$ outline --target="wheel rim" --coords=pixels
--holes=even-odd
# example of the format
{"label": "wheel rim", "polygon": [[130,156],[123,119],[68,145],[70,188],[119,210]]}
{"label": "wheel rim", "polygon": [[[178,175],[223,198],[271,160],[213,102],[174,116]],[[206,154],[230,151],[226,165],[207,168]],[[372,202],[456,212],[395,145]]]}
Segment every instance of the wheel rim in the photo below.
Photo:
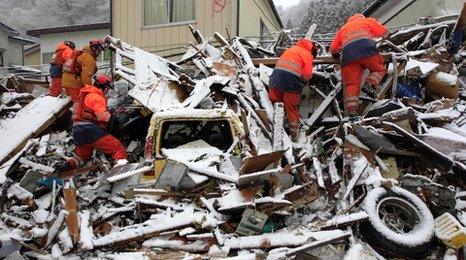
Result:
{"label": "wheel rim", "polygon": [[405,234],[411,232],[420,222],[420,217],[419,212],[411,203],[406,200],[402,198],[396,197],[386,197],[381,200],[378,204],[377,208],[377,212],[382,222],[386,226],[391,230],[399,234]]}

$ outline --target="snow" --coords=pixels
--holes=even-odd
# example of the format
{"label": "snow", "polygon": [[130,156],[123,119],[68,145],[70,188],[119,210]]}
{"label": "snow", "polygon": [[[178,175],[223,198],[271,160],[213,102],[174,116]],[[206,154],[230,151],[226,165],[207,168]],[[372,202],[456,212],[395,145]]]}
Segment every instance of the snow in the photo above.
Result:
{"label": "snow", "polygon": [[119,252],[121,253],[107,254],[105,255],[105,259],[120,260],[147,260],[151,259],[149,257],[144,255],[144,253],[140,252]]}
{"label": "snow", "polygon": [[363,208],[369,216],[371,223],[376,230],[388,239],[404,245],[412,247],[423,244],[431,239],[434,233],[434,220],[432,215],[426,205],[415,195],[399,187],[393,187],[391,190],[397,193],[400,193],[407,197],[412,201],[416,201],[418,206],[417,209],[421,216],[421,223],[414,227],[414,229],[408,233],[403,234],[399,234],[389,229],[380,219],[377,210],[380,196],[386,192],[385,188],[379,187],[369,191],[362,205]]}
{"label": "snow", "polygon": [[337,227],[342,224],[347,223],[354,221],[362,220],[368,218],[368,216],[366,212],[362,211],[360,212],[354,213],[347,215],[340,215],[333,218],[328,221],[327,220],[326,226],[335,226]]}
{"label": "snow", "polygon": [[423,75],[425,75],[429,73],[433,70],[439,66],[439,64],[431,62],[425,62],[410,58],[408,61],[405,69],[406,71],[414,68],[419,67],[420,70]]}
{"label": "snow", "polygon": [[191,252],[201,252],[205,251],[206,248],[208,248],[208,242],[202,241],[203,240],[198,240],[192,243],[184,243],[183,241],[179,240],[167,240],[156,238],[152,238],[154,239],[146,240],[142,245],[143,247],[156,248],[166,248],[176,250],[181,250]]}
{"label": "snow", "polygon": [[443,82],[450,86],[454,86],[457,84],[458,78],[457,76],[442,72],[439,72],[435,74],[435,79],[439,81]]}
{"label": "snow", "polygon": [[29,160],[24,157],[21,157],[19,160],[20,163],[34,170],[38,171],[43,174],[46,175],[51,173],[54,172],[54,168],[37,163],[33,162]]}
{"label": "snow", "polygon": [[[124,50],[118,49],[115,54],[116,60],[115,59],[116,66],[115,73],[126,79],[135,86],[127,93],[137,101],[145,106],[153,112],[162,111],[171,108],[176,108],[180,106],[180,102],[178,99],[175,89],[170,87],[170,81],[178,81],[176,76],[171,73],[166,60],[154,54],[142,50],[136,47],[124,45]],[[128,58],[134,61],[134,70],[124,66],[122,57]]]}
{"label": "snow", "polygon": [[117,232],[113,232],[105,236],[92,240],[95,247],[103,246],[117,242],[131,239],[136,238],[142,235],[146,234],[159,232],[193,224],[193,223],[197,223],[206,215],[199,213],[193,213],[192,210],[188,210],[177,214],[173,217],[169,218],[157,219],[150,219],[140,224],[136,224],[131,226],[126,227]]}
{"label": "snow", "polygon": [[225,241],[224,246],[234,249],[257,248],[262,246],[268,248],[280,246],[298,246],[302,245],[306,242],[308,238],[302,235],[296,235],[285,232],[281,232],[283,233],[264,234],[256,236],[240,237],[234,237],[226,238]]}
{"label": "snow", "polygon": [[20,151],[14,156],[2,165],[0,167],[0,184],[1,184],[5,183],[6,179],[6,175],[10,169],[16,161],[24,152],[25,151],[29,149],[30,147],[38,144],[38,139],[30,139],[22,150]]}
{"label": "snow", "polygon": [[8,188],[7,193],[7,197],[10,198],[14,197],[15,198],[22,201],[23,200],[29,199],[33,197],[33,194],[23,188],[18,184],[20,183],[16,183],[14,184]]}
{"label": "snow", "polygon": [[48,229],[44,228],[33,227],[31,230],[31,234],[32,238],[41,238],[46,236],[48,232]]}
{"label": "snow", "polygon": [[147,172],[152,170],[152,167],[150,166],[145,166],[136,170],[130,171],[107,178],[107,181],[111,183],[125,179],[135,175]]}
{"label": "snow", "polygon": [[134,201],[135,203],[140,204],[149,205],[162,208],[164,209],[166,208],[170,208],[176,211],[183,211],[183,208],[177,205],[173,205],[168,203],[160,202],[159,202],[155,200],[142,198],[136,198]]}
{"label": "snow", "polygon": [[192,109],[198,106],[204,98],[208,97],[211,93],[211,88],[210,90],[211,85],[215,84],[227,85],[228,83],[231,79],[230,77],[225,77],[217,75],[214,75],[198,81],[195,86],[189,97],[185,99],[183,103],[180,105],[183,107],[191,108]]}
{"label": "snow", "polygon": [[33,220],[34,218],[35,223],[40,224],[44,224],[46,222],[49,215],[49,211],[42,209],[37,209],[39,210],[35,210],[32,214]]}
{"label": "snow", "polygon": [[352,244],[350,248],[347,252],[343,260],[351,260],[360,259],[371,260],[375,260],[377,259],[375,256],[368,254],[368,252],[364,249],[362,245],[358,243],[354,243],[356,244]]}
{"label": "snow", "polygon": [[[170,149],[162,148],[161,150],[164,155],[169,159],[173,160],[178,161],[187,165],[189,169],[198,173],[212,177],[232,182],[236,182],[238,176],[230,176],[223,173],[218,170],[216,165],[219,165],[223,152],[217,148],[210,145],[203,140],[198,140]],[[203,156],[202,160],[195,160],[201,157]]]}
{"label": "snow", "polygon": [[80,243],[82,249],[90,250],[93,249],[93,245],[92,240],[94,239],[93,230],[92,226],[89,226],[90,212],[89,210],[84,210],[81,212],[79,212],[79,216],[80,222],[79,226],[80,228],[80,234],[79,239],[80,239],[79,243]]}
{"label": "snow", "polygon": [[1,161],[17,148],[23,142],[32,135],[54,115],[60,111],[72,101],[68,98],[59,98],[48,96],[44,96],[35,99],[18,112],[15,117],[0,121],[0,143],[2,144],[0,147],[0,161]]}
{"label": "snow", "polygon": [[51,227],[50,227],[45,247],[47,248],[51,243],[55,236],[58,232],[60,228],[61,228],[65,218],[66,217],[68,213],[64,210],[61,210]]}
{"label": "snow", "polygon": [[464,143],[465,146],[466,144],[466,137],[446,129],[438,127],[431,127],[426,134],[420,136],[431,136],[446,140],[450,140],[454,142],[459,142]]}

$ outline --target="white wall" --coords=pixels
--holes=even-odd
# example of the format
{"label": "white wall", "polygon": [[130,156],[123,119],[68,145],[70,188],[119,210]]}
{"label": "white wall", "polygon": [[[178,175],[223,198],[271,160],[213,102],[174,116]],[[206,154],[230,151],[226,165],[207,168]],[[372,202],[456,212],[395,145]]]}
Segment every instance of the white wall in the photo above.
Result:
{"label": "white wall", "polygon": [[6,52],[8,54],[6,55],[9,62],[7,65],[23,65],[23,45],[21,42],[9,39],[8,44],[8,48]]}
{"label": "white wall", "polygon": [[23,46],[21,42],[15,40],[9,39],[7,34],[1,31],[0,32],[0,52],[2,52],[3,60],[3,64],[6,68],[12,65],[23,65],[23,55],[22,46]]}
{"label": "white wall", "polygon": [[450,15],[456,15],[460,13],[464,2],[464,0],[417,0],[417,1],[404,10],[386,24],[390,27],[393,27],[416,23],[420,17],[436,17]]}
{"label": "white wall", "polygon": [[[48,65],[49,60],[43,60],[44,54],[49,54],[54,52],[57,44],[66,40],[71,40],[76,44],[77,50],[89,44],[90,39],[103,39],[110,33],[110,29],[101,29],[97,30],[90,30],[75,32],[70,32],[40,35],[41,53],[41,63],[44,65],[42,69],[44,71],[48,71]],[[102,59],[103,55],[98,58]]]}

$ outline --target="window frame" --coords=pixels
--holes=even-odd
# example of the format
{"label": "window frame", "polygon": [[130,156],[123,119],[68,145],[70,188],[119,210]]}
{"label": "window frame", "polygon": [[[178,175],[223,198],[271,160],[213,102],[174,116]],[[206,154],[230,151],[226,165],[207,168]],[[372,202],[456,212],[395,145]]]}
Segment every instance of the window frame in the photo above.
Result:
{"label": "window frame", "polygon": [[4,52],[0,50],[0,67],[4,67],[4,55],[3,57]]}
{"label": "window frame", "polygon": [[[196,24],[197,22],[196,15],[196,11],[197,1],[195,0],[193,0],[195,5],[194,8],[194,20],[191,20],[167,23],[159,24],[157,24],[145,25],[144,20],[144,1],[146,0],[141,0],[141,29],[146,29],[161,28],[165,27],[176,26],[192,24]],[[171,1],[176,1],[174,0],[168,0]]]}

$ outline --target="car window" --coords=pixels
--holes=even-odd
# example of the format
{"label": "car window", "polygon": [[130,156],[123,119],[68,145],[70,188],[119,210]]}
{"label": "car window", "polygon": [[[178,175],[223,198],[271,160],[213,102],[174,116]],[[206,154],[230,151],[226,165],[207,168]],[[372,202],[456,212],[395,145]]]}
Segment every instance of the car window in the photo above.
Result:
{"label": "car window", "polygon": [[230,126],[228,120],[213,120],[209,121],[203,120],[188,120],[184,121],[167,121],[162,124],[161,143],[161,148],[166,148],[168,149],[173,148],[198,140],[203,140],[209,144],[221,150],[225,151],[233,144],[233,139]]}

